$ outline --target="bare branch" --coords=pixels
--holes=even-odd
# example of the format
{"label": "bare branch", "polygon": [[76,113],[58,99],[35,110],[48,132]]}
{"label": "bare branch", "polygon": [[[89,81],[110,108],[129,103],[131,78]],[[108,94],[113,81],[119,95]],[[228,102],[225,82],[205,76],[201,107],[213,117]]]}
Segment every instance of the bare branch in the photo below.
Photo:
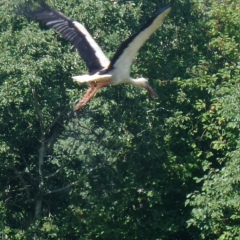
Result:
{"label": "bare branch", "polygon": [[76,185],[81,181],[88,175],[93,171],[100,168],[100,167],[105,166],[110,166],[107,164],[103,163],[101,164],[100,164],[95,167],[90,169],[82,178],[83,179],[78,180],[67,185],[61,188],[54,190],[46,192],[45,195],[47,195],[60,192],[68,189],[75,185]]}
{"label": "bare branch", "polygon": [[49,127],[47,128],[46,132],[48,132],[53,128],[56,123],[59,123],[61,118],[63,118],[63,114],[65,114],[68,108],[69,107],[65,107],[58,115],[53,121]]}
{"label": "bare branch", "polygon": [[75,185],[79,183],[81,180],[76,180],[78,181],[73,182],[66,186],[58,189],[46,192],[45,196],[46,195],[51,194],[59,192],[66,190]]}
{"label": "bare branch", "polygon": [[34,107],[38,117],[40,124],[42,134],[44,137],[45,131],[44,120],[43,115],[40,109],[37,97],[36,92],[34,88],[32,88],[32,92],[34,103]]}
{"label": "bare branch", "polygon": [[40,181],[39,188],[40,190],[43,186],[43,174],[42,167],[44,162],[45,148],[46,150],[45,143],[45,133],[46,135],[45,129],[44,118],[41,109],[40,109],[36,93],[35,88],[32,87],[32,92],[34,103],[34,107],[39,120],[41,131],[41,138],[40,140],[41,146],[39,150],[39,156],[38,160],[39,168]]}
{"label": "bare branch", "polygon": [[30,194],[29,187],[30,187],[19,172],[15,167],[12,167],[12,169],[14,172],[18,177],[20,181],[23,186],[24,187],[19,190],[25,190],[27,194],[27,195],[30,199]]}
{"label": "bare branch", "polygon": [[63,165],[61,165],[61,167],[53,173],[45,177],[46,181],[47,180],[54,177],[60,172],[62,171],[63,167]]}

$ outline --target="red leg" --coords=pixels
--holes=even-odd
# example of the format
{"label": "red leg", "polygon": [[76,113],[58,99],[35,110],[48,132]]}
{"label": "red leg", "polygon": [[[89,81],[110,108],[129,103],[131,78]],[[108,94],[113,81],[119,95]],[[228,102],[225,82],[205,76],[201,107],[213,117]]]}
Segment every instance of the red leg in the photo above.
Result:
{"label": "red leg", "polygon": [[89,100],[88,101],[90,93],[92,92],[96,85],[96,83],[91,83],[91,84],[87,91],[83,97],[77,104],[74,109],[76,110],[76,111],[81,109],[82,107],[86,105]]}
{"label": "red leg", "polygon": [[75,111],[79,110],[88,103],[91,99],[97,92],[99,89],[111,83],[109,82],[104,82],[102,83],[98,83],[96,87],[96,83],[92,83],[86,93],[83,97],[78,103],[75,107]]}

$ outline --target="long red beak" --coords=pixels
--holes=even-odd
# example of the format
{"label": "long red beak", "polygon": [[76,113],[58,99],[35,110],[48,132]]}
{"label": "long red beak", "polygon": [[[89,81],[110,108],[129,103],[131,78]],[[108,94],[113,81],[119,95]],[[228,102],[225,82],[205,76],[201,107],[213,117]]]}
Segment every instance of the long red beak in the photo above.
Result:
{"label": "long red beak", "polygon": [[157,98],[158,96],[156,92],[152,89],[150,85],[148,85],[145,87],[148,92],[154,97]]}

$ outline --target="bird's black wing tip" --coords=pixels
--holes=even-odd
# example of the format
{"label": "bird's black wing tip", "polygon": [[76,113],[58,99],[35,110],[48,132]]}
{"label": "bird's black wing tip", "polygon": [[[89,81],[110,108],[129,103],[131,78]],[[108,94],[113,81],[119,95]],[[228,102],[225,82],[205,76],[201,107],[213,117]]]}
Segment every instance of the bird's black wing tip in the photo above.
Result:
{"label": "bird's black wing tip", "polygon": [[171,1],[163,7],[159,9],[156,13],[156,15],[162,14],[163,13],[169,9],[171,9],[173,4],[172,2],[174,1],[175,0]]}

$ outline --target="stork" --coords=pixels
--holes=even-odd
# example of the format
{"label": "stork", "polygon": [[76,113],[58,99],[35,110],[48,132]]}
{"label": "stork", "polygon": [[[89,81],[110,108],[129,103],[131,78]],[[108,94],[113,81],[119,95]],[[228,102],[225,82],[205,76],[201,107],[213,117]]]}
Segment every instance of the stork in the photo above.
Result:
{"label": "stork", "polygon": [[108,59],[94,39],[82,24],[67,17],[60,12],[51,8],[46,3],[41,3],[41,8],[36,11],[28,11],[24,14],[29,17],[45,23],[48,27],[52,28],[61,33],[62,36],[69,41],[78,52],[85,62],[87,67],[89,70],[89,74],[78,76],[74,76],[72,77],[75,82],[79,84],[86,83],[90,83],[90,86],[83,98],[79,101],[75,107],[76,111],[80,109],[87,104],[90,100],[97,92],[101,88],[108,85],[115,85],[125,83],[131,84],[137,87],[146,89],[153,97],[157,97],[156,93],[149,84],[147,79],[143,78],[134,79],[130,77],[130,70],[132,62],[138,51],[145,42],[162,24],[165,18],[170,12],[172,7],[170,3],[158,10],[154,16],[137,32],[131,36],[121,44],[111,60]]}

